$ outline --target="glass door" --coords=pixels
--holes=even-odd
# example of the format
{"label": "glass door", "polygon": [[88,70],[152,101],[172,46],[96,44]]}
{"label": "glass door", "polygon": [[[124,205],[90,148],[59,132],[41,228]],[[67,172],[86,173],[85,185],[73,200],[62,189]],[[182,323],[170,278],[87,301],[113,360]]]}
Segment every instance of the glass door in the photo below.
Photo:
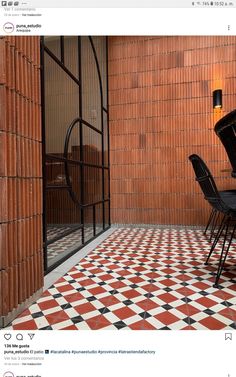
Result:
{"label": "glass door", "polygon": [[109,145],[107,91],[107,37],[49,36],[41,39],[42,86],[43,148],[44,201],[44,264],[45,272],[48,272],[65,260],[87,243],[109,228],[110,224],[109,160]]}

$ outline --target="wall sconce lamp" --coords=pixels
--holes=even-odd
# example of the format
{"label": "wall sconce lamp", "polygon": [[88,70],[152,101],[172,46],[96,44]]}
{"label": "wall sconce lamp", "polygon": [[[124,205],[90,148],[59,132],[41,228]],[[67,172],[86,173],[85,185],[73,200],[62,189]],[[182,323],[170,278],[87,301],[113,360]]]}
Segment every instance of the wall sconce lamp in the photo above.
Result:
{"label": "wall sconce lamp", "polygon": [[216,109],[222,108],[222,89],[218,89],[213,91],[213,108]]}

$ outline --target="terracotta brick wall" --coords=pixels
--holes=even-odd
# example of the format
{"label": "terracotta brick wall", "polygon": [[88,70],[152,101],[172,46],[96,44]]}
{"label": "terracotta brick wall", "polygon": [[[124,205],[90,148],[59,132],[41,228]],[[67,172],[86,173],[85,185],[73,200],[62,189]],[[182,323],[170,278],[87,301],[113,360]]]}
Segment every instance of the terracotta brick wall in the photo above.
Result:
{"label": "terracotta brick wall", "polygon": [[0,325],[4,325],[24,307],[24,303],[40,290],[43,284],[42,245],[42,188],[41,143],[40,84],[39,37],[11,37],[7,38],[1,37],[0,42],[0,317],[1,321]]}
{"label": "terracotta brick wall", "polygon": [[[110,123],[112,223],[204,224],[209,214],[209,208],[194,180],[193,171],[187,157],[192,153],[197,153],[205,159],[216,178],[220,188],[231,188],[236,186],[236,182],[230,177],[230,173],[220,171],[230,167],[223,147],[212,129],[216,120],[236,107],[236,37],[167,37],[109,37],[109,87]],[[223,91],[223,110],[213,114],[212,101],[212,91],[221,87]]]}

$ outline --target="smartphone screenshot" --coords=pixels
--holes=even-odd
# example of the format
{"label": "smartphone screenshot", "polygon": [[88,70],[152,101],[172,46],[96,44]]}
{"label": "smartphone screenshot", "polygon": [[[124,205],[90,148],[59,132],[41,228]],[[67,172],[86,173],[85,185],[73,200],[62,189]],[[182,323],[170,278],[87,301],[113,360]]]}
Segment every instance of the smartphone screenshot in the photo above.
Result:
{"label": "smartphone screenshot", "polygon": [[132,375],[140,377],[147,373],[162,377],[196,377],[210,375],[216,377],[236,377],[235,355],[236,303],[236,76],[236,62],[235,1],[183,1],[177,6],[173,1],[147,2],[67,1],[0,1],[0,362],[0,377],[50,377],[55,374],[60,377],[84,372],[89,377]]}

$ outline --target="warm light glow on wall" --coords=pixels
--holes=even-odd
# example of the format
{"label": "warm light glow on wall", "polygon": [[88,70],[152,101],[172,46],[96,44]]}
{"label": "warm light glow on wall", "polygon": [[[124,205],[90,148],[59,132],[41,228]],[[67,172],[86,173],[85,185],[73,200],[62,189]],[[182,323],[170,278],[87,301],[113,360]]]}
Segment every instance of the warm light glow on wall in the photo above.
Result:
{"label": "warm light glow on wall", "polygon": [[222,107],[222,89],[217,89],[213,91],[213,108],[216,109],[221,109]]}

